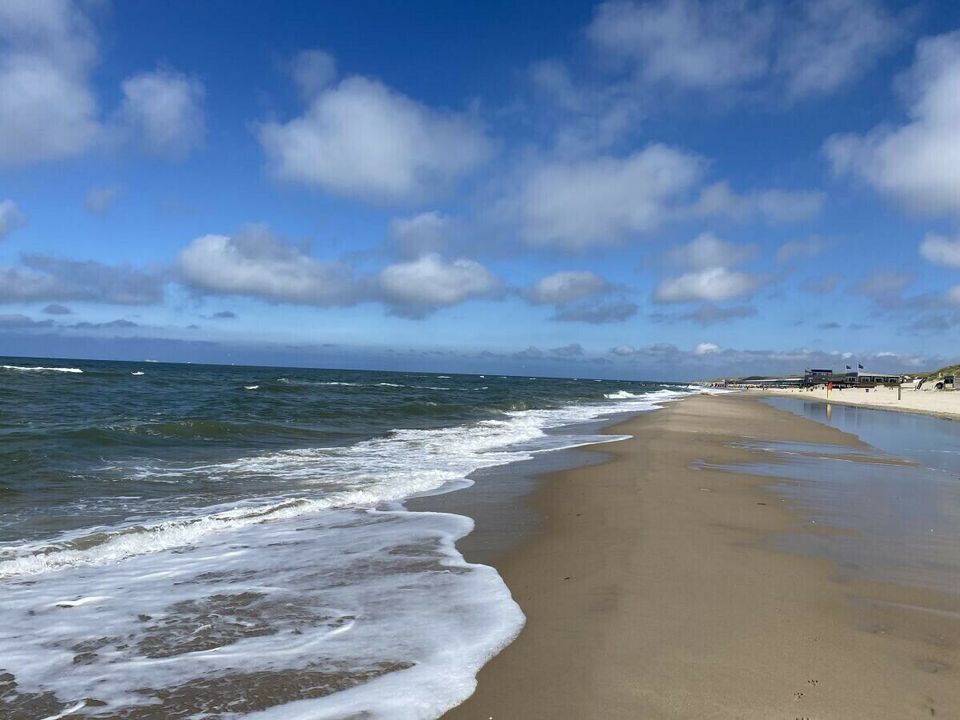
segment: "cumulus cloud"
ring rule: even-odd
[[[302,250],[279,239],[264,225],[252,225],[233,236],[211,234],[196,238],[178,255],[178,268],[184,283],[194,289],[209,294],[250,296],[269,301],[326,306],[351,304],[356,301],[356,290],[351,269],[342,263],[318,261]]]
[[[651,82],[663,82],[693,88],[713,88],[734,85],[754,80],[767,72],[769,63],[764,50],[772,31],[772,14],[769,7],[760,12],[752,12],[741,2],[698,2],[694,0],[663,0],[641,4],[616,0],[600,4],[587,31],[588,37],[599,50],[633,67],[641,79]]]
[[[127,305],[144,305],[160,302],[163,297],[163,278],[155,273],[125,265],[112,266],[94,261],[78,261],[36,254],[23,256],[19,266],[0,266],[0,302],[53,301],[83,301]]]
[[[704,172],[704,161],[697,156],[656,143],[623,158],[607,156],[579,162],[548,162],[536,169],[527,180],[520,194],[523,236],[532,245],[578,250],[597,245],[617,245],[629,234],[647,232],[656,228],[669,217],[684,194],[698,182]]]
[[[701,342],[693,349],[693,354],[699,356],[707,355],[719,352],[720,348],[718,345],[710,342]]]
[[[587,30],[588,37],[604,58],[626,67],[640,82],[696,90],[759,89],[773,91],[791,100],[833,92],[860,76],[895,45],[900,36],[897,21],[876,0],[820,0],[784,6],[769,2],[745,2],[741,0],[656,0],[644,3],[613,0],[601,4]]]
[[[809,0],[797,6],[801,16],[792,31],[787,33],[778,48],[774,68],[784,77],[786,95],[790,98],[813,96],[833,92],[866,73],[876,60],[895,47],[902,34],[902,22],[889,14],[882,3],[872,0]]]
[[[437,253],[444,250],[454,229],[454,224],[451,219],[435,211],[430,211],[407,217],[400,217],[392,219],[389,224],[389,234],[392,247],[401,255],[407,257],[416,257],[429,253]]]
[[[690,243],[673,248],[667,254],[668,261],[695,270],[701,270],[717,267],[734,265],[751,258],[756,254],[758,248],[754,245],[739,245],[721,240],[712,233],[707,232],[699,235]]]
[[[659,303],[678,303],[694,301],[709,301],[714,302],[728,300],[750,294],[759,287],[759,280],[750,274],[721,267],[711,267],[703,270],[687,273],[677,277],[664,280],[654,289],[653,300]]]
[[[14,0],[0,4],[0,163],[18,164],[67,158],[81,154],[97,141],[100,133],[97,102],[89,85],[89,75],[97,59],[96,39],[92,28],[81,12],[68,0],[33,1],[29,0]]]
[[[203,84],[199,80],[171,70],[160,69],[138,74],[124,80],[121,85],[123,99],[117,114],[117,120],[124,131],[137,140],[149,154],[176,160],[182,159],[202,143],[205,130],[204,117],[202,106],[205,92]]]
[[[908,106],[909,122],[898,127],[881,126],[864,135],[849,134],[831,136],[824,147],[836,173],[854,175],[914,211],[960,213],[960,135],[956,130],[960,122],[960,31],[951,33],[924,39],[918,43],[913,68],[900,80],[900,87]]]
[[[488,156],[490,144],[481,129],[466,116],[434,110],[369,78],[350,77],[315,94],[303,115],[284,123],[266,122],[258,127],[257,134],[266,157],[269,171],[280,180],[322,187],[337,194],[367,200],[394,202],[416,202],[440,194],[455,181],[478,166]]]
[[[668,259],[675,263],[688,268],[689,272],[661,281],[653,291],[653,300],[659,303],[680,303],[694,301],[717,302],[749,295],[760,286],[760,278],[752,274],[731,269],[735,265],[751,257],[757,251],[753,245],[739,245],[726,242],[709,233],[703,233],[688,244],[676,247],[668,253]]]
[[[621,322],[636,314],[638,306],[622,297],[622,293],[603,278],[590,271],[561,271],[542,278],[529,287],[525,294],[529,302],[536,305],[554,305],[554,314],[550,320],[565,322],[584,322],[594,324]]]
[[[117,136],[143,144],[147,150],[158,155],[180,157],[196,145],[202,135],[203,118],[200,106],[204,89],[200,83],[168,70],[135,75],[124,80],[121,86],[122,99],[113,128],[105,126],[90,78],[98,60],[98,36],[79,4],[66,0],[11,0],[0,4],[0,164],[23,164],[76,157],[101,143],[114,142]]]
[[[119,195],[121,190],[119,186],[103,186],[91,188],[87,193],[84,202],[85,208],[90,212],[97,215],[102,215],[107,213]]]
[[[768,222],[777,223],[795,222],[809,219],[819,214],[825,199],[824,193],[817,191],[792,191],[780,189],[769,189],[753,191],[741,194],[735,192],[727,182],[720,181],[704,188],[694,208],[695,213],[704,216],[724,216],[739,220],[744,220],[754,217],[760,217]]]
[[[19,210],[15,203],[10,199],[5,199],[0,204],[0,240],[2,240],[15,229],[20,226],[25,222],[25,217]]]
[[[577,301],[591,295],[605,292],[610,288],[609,283],[597,274],[589,271],[561,271],[542,278],[532,285],[527,292],[528,299],[535,304],[559,304]]]
[[[411,318],[420,318],[442,307],[458,304],[468,299],[495,296],[502,291],[502,282],[482,265],[474,260],[462,258],[449,261],[434,253],[425,255],[415,260],[390,265],[379,273],[378,282],[382,296],[389,305],[392,313]]]
[[[960,267],[960,238],[952,239],[936,234],[928,234],[920,244],[920,255],[933,264],[949,267]]]

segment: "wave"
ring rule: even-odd
[[[141,371],[135,371],[130,373],[132,374],[130,375],[137,376],[141,376],[145,375],[145,373]]]
[[[64,373],[83,374],[83,370],[78,368],[66,367],[52,367],[30,366],[1,365],[0,369],[12,371],[31,372],[57,372]]]
[[[564,426],[591,421],[610,413],[650,410],[691,393],[662,390],[609,404],[568,406],[563,408],[507,411],[500,418],[437,429],[397,429],[385,436],[361,441],[351,445],[277,451],[219,463],[194,465],[156,462],[125,471],[129,479],[149,480],[203,477],[212,481],[262,480],[266,477],[285,484],[296,496],[251,499],[236,507],[199,509],[200,515],[175,518],[156,523],[117,528],[81,537],[63,537],[58,541],[17,547],[14,555],[0,553],[0,578],[41,573],[65,567],[114,563],[133,556],[187,546],[212,533],[233,530],[268,521],[343,507],[376,507],[466,481],[467,476],[476,470],[530,458],[532,453],[610,440],[609,436],[586,437],[547,431]],[[150,431],[171,434],[221,433],[223,423],[211,421],[150,425]]]
[[[633,399],[643,397],[643,394],[640,395],[623,390],[621,390],[616,392],[603,395],[607,399]]]

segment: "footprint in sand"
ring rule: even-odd
[[[916,662],[916,666],[923,671],[932,674],[945,672],[951,669],[953,667],[948,663],[933,659],[918,659]]]

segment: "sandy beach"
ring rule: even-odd
[[[828,394],[825,388],[797,389],[777,389],[751,390],[746,392],[753,394],[769,393],[776,395],[797,396],[809,400],[827,400],[834,403],[927,414],[954,419],[960,418],[960,392],[948,391],[920,391],[904,387],[899,394],[897,388],[885,387],[876,387],[868,390],[855,388],[841,390],[833,389]]]
[[[452,719],[584,718],[909,718],[960,717],[960,594],[890,583],[850,579],[829,560],[775,549],[771,538],[791,533],[829,540],[846,532],[808,521],[769,488],[770,479],[717,467],[769,460],[768,454],[741,444],[784,441],[834,444],[868,454],[871,450],[852,436],[742,396],[695,396],[607,430],[635,437],[588,451],[610,453],[606,463],[552,473],[539,482],[531,500],[540,517],[540,531],[494,561],[528,618],[522,634],[480,672],[477,693],[445,716]]]

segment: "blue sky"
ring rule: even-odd
[[[910,371],[956,361],[960,298],[960,6],[953,2],[887,3],[870,0],[819,0],[804,3],[676,0],[543,3],[487,2],[126,2],[9,0],[0,4],[0,354],[656,378],[795,372],[813,364],[841,367],[856,360],[879,370]]]

